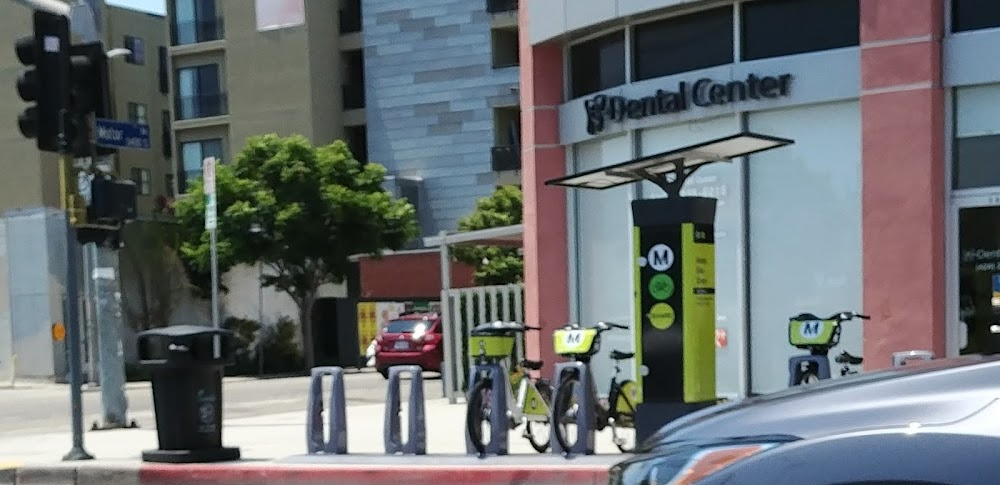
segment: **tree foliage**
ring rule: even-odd
[[[451,249],[456,259],[475,268],[475,281],[477,285],[500,285],[521,282],[523,278],[523,259],[517,248],[489,246],[456,246]],[[522,220],[522,192],[518,186],[500,186],[490,196],[479,199],[473,212],[460,220],[458,226],[461,231],[471,231],[520,224]]]
[[[120,253],[120,267],[123,281],[128,282],[130,289],[122,291],[123,307],[129,324],[136,332],[168,325],[178,301],[180,292],[187,288],[188,284],[176,250],[177,242],[177,228],[171,223],[154,219],[153,221],[136,221],[126,225],[123,231],[124,246]]]
[[[395,199],[381,186],[387,171],[379,164],[358,162],[342,140],[316,148],[303,136],[281,137],[271,134],[250,138],[232,163],[218,165],[216,169],[216,193],[218,209],[217,248],[220,274],[237,264],[263,263],[269,270],[261,283],[288,294],[298,305],[304,355],[307,366],[314,363],[311,310],[319,288],[322,284],[343,282],[348,273],[350,256],[358,254],[377,254],[386,249],[399,249],[419,233],[414,208],[404,200]],[[192,282],[207,292],[210,270],[210,235],[204,228],[205,197],[200,181],[193,181],[188,195],[174,204],[174,211],[181,228],[180,252]]]

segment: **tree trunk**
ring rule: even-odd
[[[313,335],[313,324],[311,316],[311,312],[315,298],[315,293],[311,292],[300,299],[299,309],[300,335],[301,335],[304,361],[307,369],[312,369],[315,365],[315,349]]]

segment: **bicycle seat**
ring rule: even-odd
[[[635,356],[634,352],[623,352],[616,350],[612,350],[610,354],[611,359],[616,360],[624,360],[633,358]]]
[[[863,363],[863,357],[856,356],[852,355],[845,351],[839,355],[835,357],[835,361],[840,364],[859,365]]]
[[[515,322],[495,321],[478,325],[469,331],[472,336],[508,335],[514,333],[526,331],[524,325]]]
[[[537,361],[524,359],[521,364],[526,368],[530,370],[540,370],[543,366],[543,361]]]

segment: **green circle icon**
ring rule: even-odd
[[[657,303],[651,307],[647,315],[651,325],[658,330],[666,330],[675,322],[675,313],[673,308],[667,303]]]
[[[675,288],[674,282],[669,275],[660,273],[654,276],[648,281],[648,290],[650,295],[657,300],[665,300],[669,298],[673,295]]]

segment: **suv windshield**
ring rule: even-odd
[[[385,333],[412,333],[418,330],[418,326],[423,326],[425,331],[429,324],[429,322],[422,320],[394,320],[389,322],[385,328]]]

